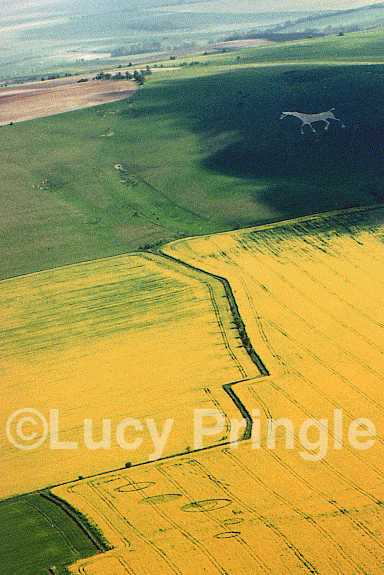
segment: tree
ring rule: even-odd
[[[144,75],[142,71],[135,70],[134,73],[134,79],[139,85],[143,85],[145,80]]]

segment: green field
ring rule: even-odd
[[[0,544],[1,568],[4,575],[47,575],[50,568],[55,567],[57,575],[67,574],[66,567],[79,559],[94,555],[98,549],[87,535],[74,520],[57,505],[37,493],[10,500],[0,503]]]
[[[380,2],[370,5],[361,7],[323,15],[315,15],[310,18],[300,18],[297,22],[291,20],[283,29],[284,33],[295,32],[302,32],[312,30],[329,32],[330,29],[338,30],[349,29],[357,26],[359,29],[372,27],[384,24],[384,5]]]
[[[2,176],[1,247],[2,254],[0,277],[4,278],[70,263],[142,249],[177,237],[215,232],[326,210],[382,201],[384,100],[384,68],[380,65],[316,65],[306,61],[303,65],[255,66],[271,49],[279,61],[292,49],[292,59],[305,58],[307,53],[298,44],[241,51],[242,62],[236,66],[224,65],[222,57],[208,56],[209,65],[196,64],[170,71],[155,72],[141,91],[131,100],[0,129],[0,163]],[[324,111],[332,107],[348,127],[344,130],[334,123],[328,132],[300,136],[298,119],[278,120],[282,111],[296,110],[310,112]],[[311,50],[317,57],[327,49],[327,57],[345,58],[342,49],[354,36],[312,41]],[[384,35],[373,32],[370,43],[355,51],[363,62],[372,58]],[[367,38],[368,34],[356,36],[357,47]]]
[[[308,61],[312,60],[330,62],[359,61],[384,62],[384,28],[379,28],[378,30],[348,34],[342,37],[333,36],[312,40],[310,39],[291,43],[284,46],[277,45],[270,48],[261,48],[259,53],[249,54],[245,61],[259,62],[295,60],[302,61]]]
[[[335,35],[320,38],[289,41],[282,43],[278,42],[271,45],[248,49],[233,53],[224,53],[220,55],[198,56],[193,56],[188,59],[184,58],[177,61],[177,63],[188,62],[192,60],[215,66],[219,64],[227,65],[250,64],[263,64],[261,65],[288,63],[303,64],[307,63],[326,64],[348,63],[359,62],[384,63],[384,27],[380,27],[374,30],[359,32],[349,33],[342,37]]]

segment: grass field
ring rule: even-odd
[[[333,66],[303,65],[255,67],[258,61],[270,62],[269,50],[273,50],[277,61],[290,57],[305,62],[306,51],[299,45],[248,50],[241,53],[245,65],[230,66],[231,58],[208,57],[209,66],[196,65],[153,75],[141,92],[132,100],[4,128],[0,130],[3,207],[0,217],[2,258],[0,276],[4,278],[75,262],[122,253],[180,237],[233,229],[325,210],[382,201],[383,155],[383,66]],[[342,131],[336,124],[326,133],[300,135],[297,120],[279,121],[281,111],[298,110],[312,112],[327,110],[334,106],[348,127]],[[352,42],[351,37],[313,41],[309,50],[317,60],[342,57],[341,42]],[[365,46],[358,45],[360,36],[356,36],[354,59],[374,61],[375,46],[382,41],[382,34],[374,32]],[[327,45],[327,55],[320,50]]]
[[[0,421],[1,466],[4,472],[0,480],[0,497],[4,498],[84,476],[122,467],[128,462],[136,463],[147,461],[155,451],[148,427],[140,436],[144,439],[140,448],[124,448],[116,441],[116,425],[131,416],[143,422],[152,417],[161,433],[167,418],[174,418],[173,428],[164,449],[164,456],[187,451],[193,446],[193,409],[198,408],[218,408],[229,414],[238,414],[237,408],[223,388],[225,384],[257,376],[259,371],[241,345],[224,289],[218,280],[154,255],[128,255],[25,276],[0,283],[0,313],[2,320],[2,385],[3,397]],[[5,433],[7,418],[18,409],[35,408],[49,420],[51,409],[59,410],[59,441],[78,442],[78,449],[52,449],[48,441],[34,451],[19,450],[8,442]],[[83,419],[93,419],[92,438],[101,441],[103,421],[111,419],[112,437],[110,448],[93,450],[87,448],[84,437]],[[127,443],[136,440],[137,432],[129,428],[125,434]],[[229,439],[227,428],[218,441]]]
[[[64,575],[68,573],[66,567],[78,559],[95,555],[97,548],[84,530],[59,507],[41,495],[34,494],[0,503],[0,526],[1,566],[3,574],[38,575],[47,574],[49,568],[56,567],[56,575]]]
[[[382,301],[383,209],[338,214],[177,242],[166,246],[166,253],[229,278],[253,343],[271,372],[269,377],[240,386],[239,393],[248,410],[257,410],[262,432],[260,448],[246,441],[239,447],[218,447],[59,488],[55,492],[89,515],[100,527],[115,548],[105,555],[79,562],[72,569],[73,573],[91,575],[155,572],[159,574],[196,573],[196,563],[201,573],[291,573],[380,575],[383,562],[383,428],[382,380],[384,371],[382,327],[384,322]],[[348,445],[345,430],[341,437],[332,425],[334,410],[342,408],[345,426],[358,417],[367,417],[376,423],[378,438],[375,446],[363,452]],[[300,426],[310,417],[322,421],[310,437],[311,447],[286,449],[284,429],[279,431],[275,450],[265,445],[266,420],[290,417],[296,443]],[[317,435],[329,425],[329,442],[321,460],[307,461],[300,454],[318,455]]]
[[[247,50],[243,52],[225,53],[219,55],[193,56],[176,60],[177,63],[195,61],[204,62],[215,66],[220,63],[225,64],[243,64],[247,63],[267,65],[273,63],[295,62],[299,65],[312,62],[334,64],[340,63],[365,61],[383,63],[384,28],[380,27],[376,29],[360,32],[354,32],[341,37],[334,35],[318,38],[309,38],[301,40],[289,41],[282,43],[275,43],[269,46],[263,46]]]
[[[364,7],[346,10],[335,14],[330,13],[327,15],[316,17],[312,20],[293,22],[284,27],[284,32],[303,32],[309,29],[316,30],[327,30],[331,26],[334,30],[351,29],[355,26],[361,28],[372,28],[384,24],[384,7],[382,3],[378,2]]]

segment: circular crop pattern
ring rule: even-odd
[[[153,504],[154,505],[165,503],[172,501],[180,497],[182,497],[182,495],[177,493],[171,493],[167,494],[161,494],[153,496],[147,497],[141,500],[141,503]]]
[[[191,503],[187,504],[182,507],[182,510],[186,512],[206,512],[213,511],[224,508],[231,504],[233,502],[229,499],[210,499],[206,500],[202,500],[194,501]]]

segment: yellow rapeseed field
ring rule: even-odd
[[[85,575],[200,574],[268,574],[378,575],[383,573],[384,558],[383,517],[384,510],[383,389],[384,362],[383,245],[382,209],[352,211],[177,242],[164,248],[168,255],[229,279],[253,345],[269,369],[270,376],[246,382],[238,387],[238,394],[254,417],[253,438],[232,446],[217,446],[199,453],[192,453],[56,488],[55,492],[79,509],[99,526],[115,549],[72,566],[72,573]],[[364,451],[351,446],[348,429],[355,418],[369,418],[378,429],[375,445]],[[293,427],[280,427],[273,446],[266,442],[267,419],[287,418]],[[310,417],[319,422],[307,437],[311,445],[302,446],[299,430]],[[318,439],[326,430],[327,447],[321,454]]]
[[[192,447],[193,408],[217,408],[229,415],[238,412],[222,385],[258,375],[258,370],[240,344],[223,286],[218,280],[156,255],[145,254],[116,257],[52,270],[0,282],[1,356],[2,405],[1,410],[0,460],[2,471],[0,482],[0,497],[6,497],[89,475],[148,460],[154,451],[149,431],[138,434],[145,440],[138,450],[124,450],[112,439],[112,449],[91,450],[84,448],[83,422],[86,417],[93,420],[95,442],[101,439],[102,419],[111,419],[112,433],[118,423],[130,416],[144,422],[151,417],[161,432],[167,418],[174,418],[173,429],[163,455],[186,452]],[[26,408],[37,410],[48,420],[55,409],[59,415],[57,441],[78,442],[79,449],[52,449],[49,441],[32,451],[20,450],[13,446],[5,435],[6,422],[12,413]],[[126,441],[134,441],[138,433],[128,428]],[[219,438],[212,438],[212,445],[227,439],[227,428]],[[24,433],[43,432],[38,428],[25,426]]]

